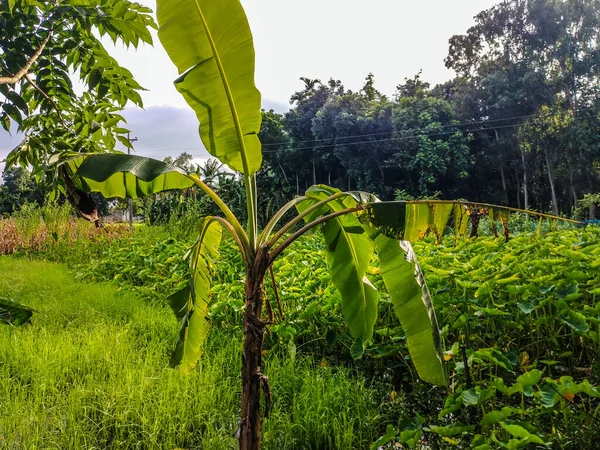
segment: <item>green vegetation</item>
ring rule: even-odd
[[[541,441],[557,449],[594,448],[600,399],[598,279],[599,229],[590,227],[550,231],[537,237],[535,231],[518,234],[507,243],[493,236],[455,242],[451,235],[436,246],[431,237],[415,245],[432,294],[445,342],[451,383],[448,391],[420,383],[409,358],[403,328],[396,322],[389,297],[380,295],[373,343],[365,348],[363,359],[353,360],[353,339],[343,321],[340,294],[331,283],[323,255],[324,241],[315,235],[300,239],[275,265],[283,308],[280,316],[270,282],[266,283],[267,295],[274,303],[276,322],[265,337],[265,374],[270,377],[273,393],[271,414],[262,427],[264,448],[367,448],[380,437],[379,444],[429,442],[430,448],[496,448],[502,443],[510,448],[528,448]],[[166,367],[179,328],[163,299],[183,280],[188,266],[172,263],[191,242],[175,239],[169,227],[146,227],[129,236],[102,242],[82,239],[76,255],[52,247],[26,253],[30,256],[69,261],[78,283],[62,267],[15,257],[0,260],[2,292],[37,309],[30,325],[1,328],[4,389],[9,393],[0,400],[8,412],[0,421],[2,436],[8,442],[18,434],[21,443],[50,442],[58,449],[70,442],[103,445],[111,439],[130,449],[137,445],[185,447],[210,442],[214,448],[236,448],[234,434],[237,422],[240,345],[235,337],[243,324],[243,277],[234,241],[224,240],[214,279],[210,312],[211,332],[197,369],[186,377]],[[24,430],[33,423],[36,428],[29,442]],[[114,285],[88,283],[114,279]],[[519,217],[515,226],[528,227]],[[375,286],[383,282],[375,275]]]
[[[198,237],[183,257],[189,268],[187,281],[168,297],[169,304],[182,326],[171,362],[186,374],[195,367],[210,329],[209,314],[212,278],[224,230],[238,246],[245,275],[241,382],[241,417],[236,435],[241,450],[260,450],[262,417],[269,416],[272,392],[262,361],[265,334],[274,322],[274,310],[263,289],[267,272],[274,280],[273,263],[296,239],[317,226],[326,241],[324,249],[332,282],[340,293],[343,316],[354,339],[352,355],[359,359],[373,339],[373,328],[378,316],[378,292],[366,272],[376,254],[381,264],[382,288],[390,294],[396,315],[402,324],[414,366],[422,380],[438,385],[446,385],[447,379],[437,321],[431,300],[409,240],[398,242],[397,236],[388,236],[368,221],[373,218],[381,225],[391,218],[396,225],[400,216],[408,234],[422,234],[430,227],[443,230],[452,210],[463,217],[469,213],[466,205],[393,203],[394,209],[375,207],[380,199],[366,192],[346,192],[324,185],[316,185],[286,203],[261,227],[259,220],[257,174],[262,164],[262,147],[258,136],[261,122],[260,95],[254,84],[255,55],[252,36],[243,7],[238,0],[223,0],[218,5],[206,0],[183,1],[159,0],[157,4],[158,36],[179,73],[175,86],[196,114],[200,123],[200,136],[208,152],[236,173],[243,181],[247,213],[240,219],[215,191],[197,175],[153,159],[123,154],[83,154],[66,150],[54,156],[51,166],[66,188],[68,198],[82,216],[98,224],[97,209],[86,200],[91,192],[101,193],[104,197],[139,198],[171,190],[183,190],[194,186],[211,199],[219,210],[219,215],[202,217],[197,225]],[[295,208],[298,215],[287,223],[279,222]],[[264,413],[261,409],[261,394],[264,398]],[[306,222],[305,227],[295,228],[302,221]]]
[[[456,80],[432,89],[417,76],[400,85],[393,101],[378,93],[371,74],[360,92],[346,91],[339,81],[304,80],[307,89],[293,95],[294,109],[283,118],[260,110],[260,95],[254,84],[254,48],[243,8],[238,0],[158,0],[159,37],[181,76],[174,83],[198,117],[202,142],[217,160],[200,171],[113,151],[117,140],[130,147],[119,111],[130,101],[141,106],[140,85],[108,55],[96,35],[133,45],[151,41],[148,27],[155,26],[148,9],[126,1],[36,3],[13,0],[0,2],[0,122],[7,131],[15,121],[28,136],[7,158],[8,186],[0,191],[1,208],[14,216],[0,222],[0,252],[67,262],[86,285],[75,285],[60,266],[5,257],[0,301],[1,345],[0,383],[3,393],[0,438],[11,446],[104,447],[239,447],[244,450],[271,448],[468,447],[478,450],[546,445],[558,448],[592,448],[598,421],[600,326],[598,229],[565,229],[540,236],[543,213],[535,233],[522,233],[508,243],[511,208],[480,203],[426,199],[469,192],[507,204],[511,193],[519,205],[593,218],[598,204],[598,51],[600,9],[598,1],[508,1],[479,14],[466,35],[452,37],[446,65],[458,73]],[[161,220],[180,230],[96,228],[71,219],[67,207],[33,205],[41,199],[28,176],[15,166],[33,167],[33,176],[56,201],[62,193],[81,216],[99,226],[98,209],[89,193],[137,199],[172,190],[185,191],[142,206]],[[171,363],[179,372],[166,369],[176,323],[164,316],[167,303],[181,324]],[[281,194],[261,204],[258,188],[291,193],[293,177],[297,196],[289,201]],[[374,189],[385,198],[421,196],[425,200],[385,202],[353,187]],[[81,97],[72,92],[72,73],[77,72],[88,89]],[[89,281],[115,280],[126,293],[115,297],[113,285],[89,285]],[[238,174],[229,183],[218,175],[220,162]],[[263,168],[260,136],[273,147]],[[433,299],[410,243],[416,241]],[[321,230],[322,238],[307,237],[312,230]],[[317,183],[326,176],[328,182],[346,190]],[[484,226],[491,236],[476,238]],[[498,171],[502,188],[493,183]]]
[[[238,445],[233,435],[237,426],[239,403],[239,365],[240,343],[226,330],[216,327],[197,370],[188,376],[168,368],[169,353],[179,325],[164,303],[149,303],[126,291],[117,292],[115,285],[75,282],[64,266],[38,261],[0,257],[0,290],[14,298],[24,299],[37,310],[31,324],[20,328],[0,327],[0,444],[9,448],[191,448],[232,449]],[[264,423],[264,448],[364,448],[378,432],[382,393],[366,386],[363,378],[354,371],[338,367],[320,366],[320,361],[309,357],[290,358],[273,353],[266,373],[273,378],[273,388],[282,393],[274,401],[271,419]]]

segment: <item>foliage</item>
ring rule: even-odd
[[[20,167],[16,167],[9,170],[4,173],[2,183],[0,186],[0,217],[11,214],[19,209],[24,203],[42,203],[43,197],[30,173],[26,170]]]
[[[415,245],[443,327],[442,333],[450,347],[445,356],[450,364],[452,388],[442,409],[425,418],[424,431],[435,448],[469,445],[473,448],[494,448],[498,446],[520,448],[547,442],[553,448],[593,448],[597,424],[593,416],[599,405],[598,339],[597,332],[598,310],[596,289],[598,278],[597,252],[600,233],[597,227],[583,229],[554,232],[538,238],[529,233],[521,234],[505,244],[495,238],[480,238],[472,242],[455,242],[447,237],[439,247],[432,242],[423,242]],[[400,432],[392,434],[401,442],[407,442]]]
[[[68,183],[58,176],[54,163],[65,151],[86,152],[102,152],[114,149],[116,141],[131,148],[120,111],[129,102],[142,107],[142,102],[139,92],[142,88],[133,78],[130,72],[119,64],[108,53],[100,39],[106,36],[113,41],[137,48],[140,43],[153,43],[149,28],[155,27],[150,9],[129,0],[92,0],[84,2],[65,0],[57,2],[33,2],[26,0],[4,0],[0,4],[0,122],[6,131],[11,130],[13,121],[25,136],[22,143],[6,157],[6,170],[19,165],[23,167],[32,166],[37,180],[51,188],[61,187],[64,192],[70,194]],[[85,88],[83,94],[76,94],[73,84],[80,82]]]
[[[72,208],[67,204],[59,205],[55,203],[48,203],[41,208],[34,204],[25,203],[12,217],[0,220],[0,254],[36,254],[41,252],[49,258],[53,260],[72,261],[72,258],[77,257],[77,252],[89,247],[87,243],[106,243],[129,232],[128,227],[116,225],[109,225],[103,228],[97,228],[87,221],[82,220],[71,217]],[[79,256],[89,256],[85,253]]]
[[[0,297],[0,323],[16,326],[19,326],[29,321],[33,313],[32,309],[17,302],[10,298]]]
[[[329,268],[333,279],[342,295],[342,311],[358,348],[372,341],[373,326],[377,317],[377,291],[365,273],[378,243],[372,232],[368,234],[357,216],[378,199],[366,193],[346,193],[322,185],[308,190],[305,196],[289,201],[260,229],[256,175],[262,164],[261,142],[258,138],[261,118],[259,93],[254,84],[254,51],[252,37],[243,8],[237,0],[218,5],[205,1],[174,2],[165,0],[158,3],[159,37],[181,76],[174,83],[200,120],[200,136],[209,153],[238,173],[244,184],[246,205],[246,227],[218,194],[195,174],[155,160],[122,154],[71,155],[60,164],[63,181],[80,191],[99,192],[107,197],[136,198],[171,190],[179,190],[197,186],[221,209],[222,216],[207,216],[201,220],[199,237],[183,258],[189,262],[188,282],[168,298],[172,308],[181,322],[181,330],[172,363],[186,373],[195,366],[208,332],[210,281],[223,230],[229,231],[239,248],[246,275],[244,287],[244,343],[242,353],[242,383],[241,416],[237,435],[241,450],[259,450],[261,438],[261,390],[264,396],[264,418],[269,416],[272,395],[268,377],[261,372],[262,350],[266,327],[274,322],[273,309],[264,297],[264,280],[274,261],[294,240],[310,229],[320,225],[327,243]],[[409,291],[394,292],[398,315],[406,320],[419,320],[417,326],[407,330],[417,372],[425,381],[443,385],[447,382],[435,314],[410,245],[406,242],[386,261],[388,270],[401,272],[417,279]],[[277,224],[296,205],[299,215],[272,235]],[[287,238],[285,233],[303,218],[309,224]],[[387,289],[399,289],[399,284],[385,283]],[[403,294],[412,298],[401,308]],[[349,278],[355,283],[351,286],[344,285]],[[373,89],[366,89],[367,96],[373,96]],[[418,309],[428,309],[424,314],[418,314]],[[359,350],[353,353],[358,357],[363,353]]]
[[[32,327],[0,327],[0,402],[3,406],[0,422],[0,436],[3,446],[25,447],[85,448],[90,444],[107,448],[204,448],[230,450],[237,446],[233,436],[238,418],[239,342],[225,328],[214,328],[198,370],[188,377],[168,368],[168,354],[179,325],[165,303],[149,304],[130,292],[105,283],[74,282],[65,266],[13,257],[1,257],[0,262],[0,291],[16,299],[27,299],[38,312],[32,317]],[[365,448],[378,432],[383,394],[352,370],[320,364],[320,360],[299,355],[295,360],[273,354],[266,369],[280,395],[274,401],[272,418],[265,422],[263,447],[267,449],[338,448]]]
[[[452,390],[447,399],[443,390],[430,390],[418,382],[409,358],[404,329],[397,323],[390,298],[379,290],[378,315],[372,344],[366,346],[362,360],[352,360],[354,340],[343,321],[340,294],[332,284],[325,260],[323,240],[315,235],[298,240],[275,264],[276,283],[283,308],[280,312],[271,282],[265,286],[277,319],[264,343],[270,369],[279,357],[291,361],[309,357],[327,366],[351,366],[359,368],[368,379],[385,380],[393,385],[386,404],[386,418],[378,432],[383,433],[388,422],[396,432],[389,435],[401,442],[418,442],[422,437],[437,448],[480,443],[508,442],[519,429],[505,426],[517,425],[557,448],[588,448],[593,441],[596,423],[583,411],[592,412],[598,407],[595,390],[599,384],[596,299],[598,228],[554,230],[542,226],[543,235],[536,236],[537,222],[513,216],[509,229],[534,229],[514,237],[507,243],[491,234],[468,242],[447,237],[437,246],[432,238],[415,244],[433,299],[448,348],[445,357],[450,365]],[[94,242],[82,236],[78,256],[55,252],[55,247],[47,247],[41,257],[70,260],[80,281],[114,280],[125,290],[133,290],[151,300],[151,304],[164,305],[164,298],[180,286],[188,268],[179,257],[192,242],[170,239],[168,229],[149,227],[118,240]],[[229,336],[241,329],[244,304],[244,274],[240,267],[241,260],[234,241],[225,239],[220,249],[221,256],[213,278],[209,315],[213,337],[205,350],[209,358],[214,341],[226,329]],[[165,342],[173,342],[175,326],[163,334]],[[463,361],[463,351],[469,368],[470,386]],[[377,275],[371,277],[378,288],[383,280]],[[491,229],[486,223],[480,223],[480,232]],[[526,387],[529,372],[536,382]],[[417,411],[421,418],[414,419],[412,411]],[[441,410],[454,412],[438,416]],[[369,271],[377,274],[376,264]]]

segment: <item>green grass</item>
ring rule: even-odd
[[[148,303],[128,292],[117,292],[115,285],[75,282],[64,265],[1,256],[0,261],[0,292],[36,309],[32,323],[19,328],[0,326],[0,449],[170,449],[179,448],[236,449],[235,433],[238,421],[240,378],[240,337],[217,328],[211,332],[205,353],[197,369],[188,377],[168,367],[169,355],[179,326],[168,307]],[[268,354],[263,370],[270,378],[274,396],[271,417],[264,422],[264,449],[310,449],[365,448],[380,435],[381,428],[381,394],[366,386],[364,380],[347,369],[327,367],[304,357],[296,359]]]

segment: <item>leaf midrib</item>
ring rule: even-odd
[[[223,84],[227,96],[239,143],[241,152],[240,152],[245,175],[249,176],[250,172],[246,152],[245,140],[244,140],[234,100],[232,95],[230,86],[222,64],[220,56],[218,52],[213,38],[201,8],[197,0],[194,0],[194,4],[196,5],[197,11],[204,28],[216,62]]]
[[[359,259],[352,241],[348,235],[344,230],[343,225],[340,218],[335,218],[336,221],[340,227],[340,231],[344,238],[347,242],[351,252],[352,258],[354,262],[354,266],[359,279],[359,283],[361,287],[362,295],[363,310],[366,312],[367,308],[367,297],[365,284],[360,276],[359,271]]]

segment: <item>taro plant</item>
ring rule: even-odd
[[[181,75],[175,82],[176,87],[197,114],[201,139],[210,154],[244,178],[248,222],[243,225],[221,198],[194,173],[189,174],[173,166],[152,159],[122,154],[62,155],[56,162],[59,171],[72,180],[78,190],[100,192],[107,197],[135,198],[173,189],[185,189],[195,185],[214,201],[223,215],[204,217],[199,223],[199,237],[184,257],[189,265],[189,283],[168,299],[182,325],[172,362],[183,371],[192,370],[201,354],[201,348],[209,330],[208,313],[211,277],[224,229],[233,237],[242,255],[246,277],[244,291],[245,298],[241,414],[237,435],[241,449],[260,449],[261,391],[264,395],[264,417],[268,415],[271,396],[269,380],[262,372],[262,347],[265,330],[274,320],[273,308],[265,295],[263,282],[274,261],[294,240],[311,229],[319,227],[325,239],[327,260],[332,281],[341,294],[342,312],[354,339],[353,354],[358,357],[371,340],[377,315],[377,292],[367,275],[373,257],[378,257],[380,273],[405,333],[411,358],[420,377],[431,384],[445,385],[447,378],[437,322],[429,294],[409,241],[431,232],[441,234],[453,214],[456,236],[465,235],[468,219],[478,219],[483,210],[503,223],[507,210],[450,202],[379,202],[374,195],[358,192],[345,192],[323,185],[313,186],[302,196],[294,198],[276,212],[263,228],[259,230],[256,174],[262,165],[261,145],[258,136],[261,120],[261,97],[254,83],[254,51],[252,37],[240,0],[157,0],[159,38]],[[282,218],[295,209],[297,214],[289,223],[281,224]]]

